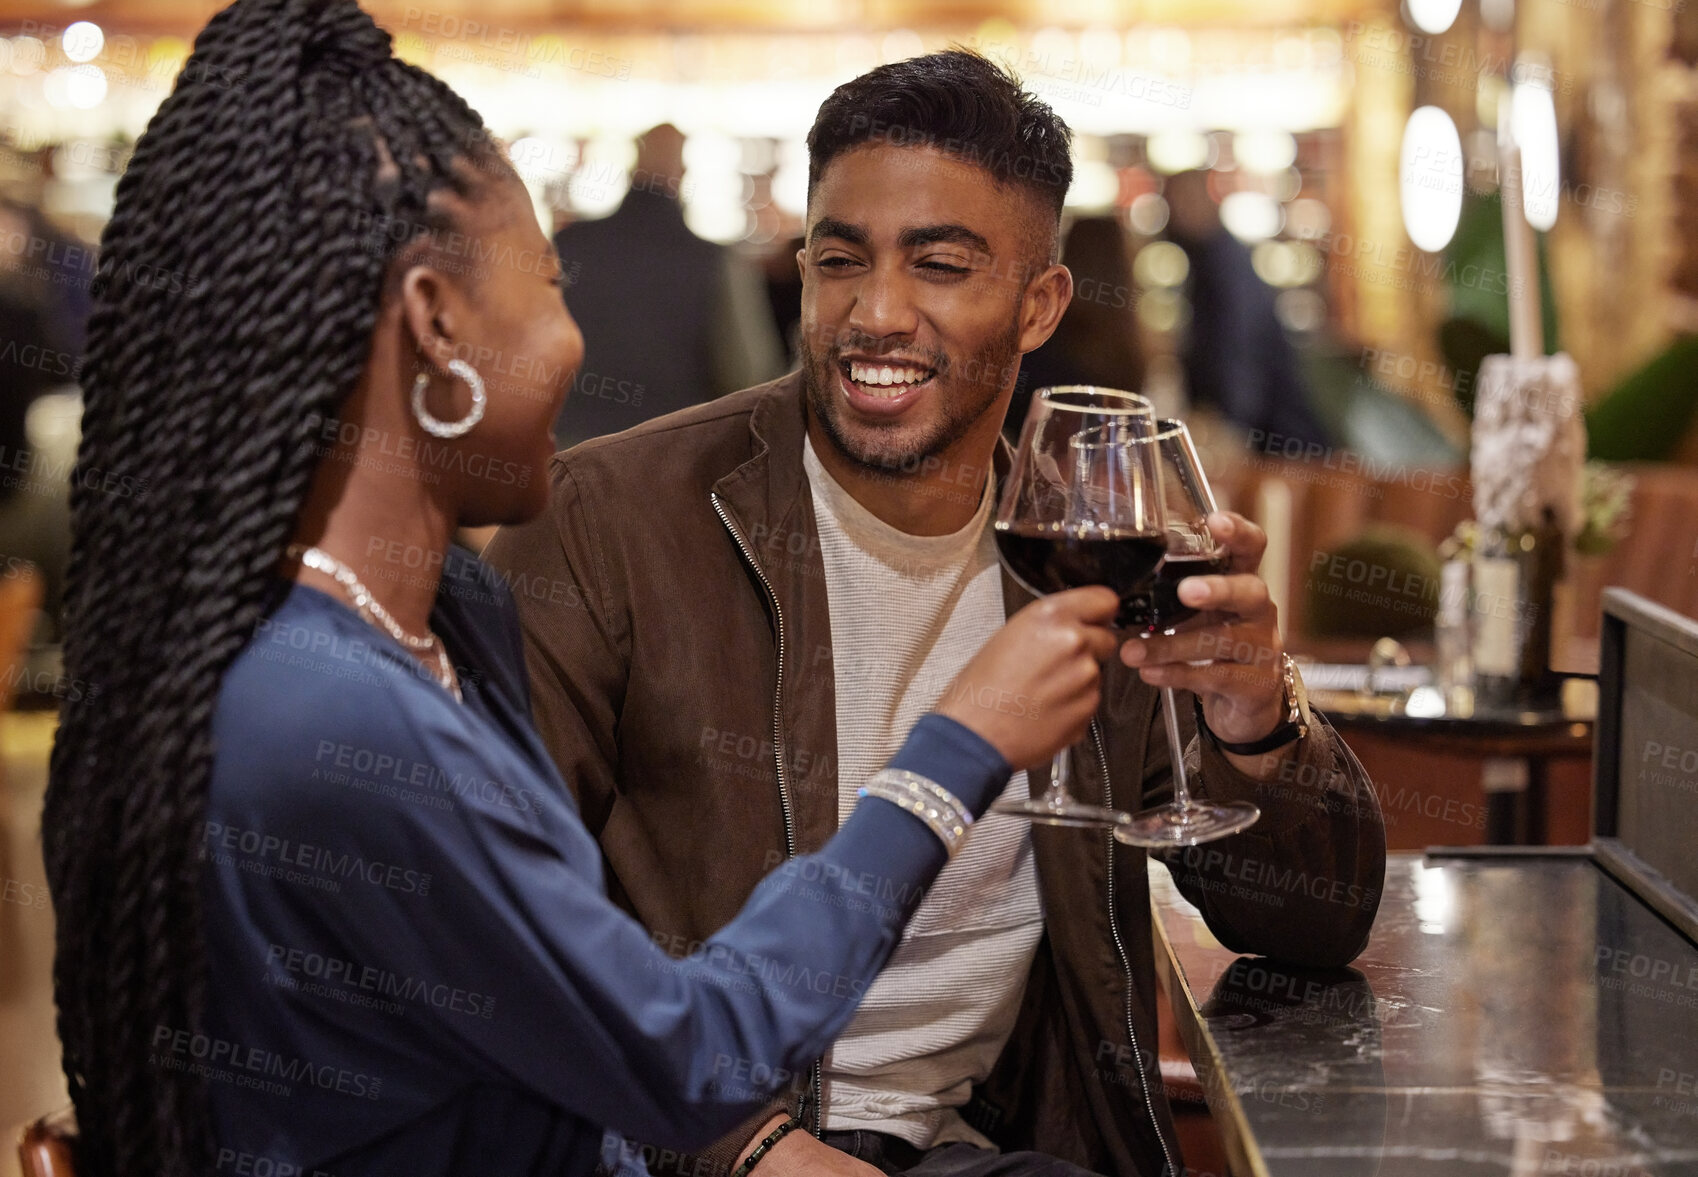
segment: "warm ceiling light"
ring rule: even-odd
[[[1560,191],[1560,175],[1558,131],[1552,95],[1548,86],[1534,81],[1518,83],[1513,87],[1510,118],[1513,137],[1521,152],[1523,204],[1527,221],[1536,230],[1549,232],[1557,219]]]
[[[107,97],[109,86],[105,73],[97,66],[89,64],[70,67],[67,91],[71,106],[81,110],[90,110],[100,105]]]
[[[1480,11],[1483,23],[1492,30],[1498,32],[1513,32],[1514,22],[1514,0],[1481,0]]]
[[[61,47],[66,57],[76,63],[92,62],[104,49],[104,34],[99,26],[89,21],[78,21],[67,27],[61,35]]]
[[[1196,131],[1163,131],[1149,136],[1146,146],[1146,156],[1150,164],[1156,171],[1166,174],[1174,174],[1208,166],[1211,154],[1211,143],[1207,137]]]
[[[1235,237],[1247,242],[1266,240],[1278,234],[1283,226],[1283,212],[1279,203],[1267,194],[1251,191],[1239,191],[1228,194],[1220,203],[1220,221]]]
[[[1255,130],[1237,133],[1233,138],[1233,159],[1241,166],[1251,172],[1263,175],[1273,175],[1293,166],[1297,153],[1296,139],[1288,132],[1276,130]]]
[[[1440,34],[1449,29],[1458,16],[1461,6],[1461,0],[1407,0],[1407,13],[1409,21],[1422,32],[1432,35]]]
[[[1463,186],[1463,158],[1459,133],[1451,117],[1438,107],[1429,105],[1416,109],[1410,116],[1403,134],[1400,165],[1400,188],[1404,223],[1411,241],[1420,249],[1435,253],[1449,243],[1460,220]]]
[[[1177,288],[1186,281],[1189,271],[1189,258],[1181,247],[1171,242],[1160,241],[1147,244],[1134,258],[1133,271],[1135,281],[1143,288]]]
[[[1143,193],[1132,200],[1128,213],[1128,218],[1131,228],[1141,236],[1152,237],[1161,232],[1168,222],[1169,212],[1167,201],[1157,193]]]
[[[1076,163],[1072,183],[1065,197],[1065,206],[1082,211],[1100,212],[1110,210],[1115,206],[1120,190],[1119,174],[1106,162],[1085,160]]]

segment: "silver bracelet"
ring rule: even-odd
[[[912,772],[887,768],[876,773],[858,790],[858,797],[875,797],[891,803],[920,819],[942,842],[950,859],[957,855],[973,823],[973,815],[959,800],[935,782]]]
[[[929,807],[936,807],[943,811],[949,811],[951,820],[964,827],[972,825],[973,819],[971,813],[959,799],[934,781],[912,771],[886,768],[876,773],[869,779],[868,784],[883,783],[905,790],[917,800],[926,802]]]

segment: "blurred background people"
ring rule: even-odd
[[[801,311],[802,279],[796,260],[797,253],[805,247],[805,239],[798,233],[784,235],[767,254],[762,263],[768,298],[777,331],[784,344],[792,367],[798,361],[800,350],[798,332]]]
[[[1189,263],[1190,327],[1179,352],[1191,404],[1213,408],[1244,429],[1321,445],[1329,444],[1329,435],[1314,413],[1298,357],[1275,312],[1275,293],[1254,270],[1250,250],[1222,225],[1218,206],[1208,188],[1209,172],[1197,170],[1179,173],[1167,179],[1165,194],[1169,209],[1168,234],[1186,253]]]
[[[42,308],[45,332],[52,346],[75,357],[82,353],[97,250],[61,229],[32,201],[0,200],[0,271],[0,282],[29,292],[27,297]],[[74,374],[67,372],[56,374],[67,378]]]
[[[627,429],[649,419],[775,377],[784,371],[784,353],[757,274],[726,248],[699,238],[686,224],[679,196],[685,181],[684,135],[672,124],[660,124],[639,138],[637,163],[626,197],[607,218],[570,223],[554,239],[567,275],[566,301],[586,336],[586,358],[556,425],[556,439],[564,449],[586,439]]]
[[[51,277],[39,274],[29,262],[31,241],[38,238],[23,208],[0,203],[0,461],[9,464],[26,449],[25,418],[30,404],[51,387],[71,381],[75,375],[61,337],[53,331],[54,310]],[[17,492],[19,480],[0,476],[0,503],[10,499]]]
[[[56,642],[63,577],[69,554],[69,479],[75,458],[80,397],[77,386],[95,256],[94,250],[58,228],[32,203],[0,199],[0,559],[7,574],[16,566],[29,565],[39,577],[45,594],[39,623],[8,627],[0,621],[0,631],[36,632],[46,642]],[[20,696],[31,697],[36,677],[19,678]],[[42,651],[51,663],[53,651]]]
[[[1104,214],[1078,217],[1067,232],[1061,260],[1073,275],[1074,295],[1055,333],[1040,347],[1024,357],[1020,379],[1005,424],[1005,432],[1016,439],[1035,389],[1068,384],[1090,384],[1139,392],[1144,384],[1145,364],[1138,333],[1128,234],[1118,218]]]

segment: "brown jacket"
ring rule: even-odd
[[[759,879],[784,858],[820,847],[837,828],[837,731],[828,596],[802,451],[805,422],[799,378],[795,375],[587,443],[553,459],[551,509],[526,527],[503,530],[485,554],[513,588],[525,626],[537,724],[606,856],[608,889],[674,954],[687,953],[736,914]],[[1178,1152],[1156,1064],[1156,989],[1145,854],[1101,832],[1035,827],[1033,838],[1046,927],[1010,1043],[964,1115],[1005,1148],[1033,1148],[1105,1174],[1156,1175]],[[1343,965],[1364,946],[1384,877],[1384,830],[1369,781],[1336,734],[1318,723],[1279,782],[1261,785],[1240,775],[1203,739],[1199,794],[1257,802],[1264,816],[1249,832],[1191,850],[1168,866],[1227,947],[1310,965]],[[1154,691],[1116,661],[1109,666],[1093,741],[1097,763],[1082,765],[1071,787],[1084,798],[1131,810],[1166,799],[1171,774]],[[682,1168],[688,1174],[722,1173],[748,1131]],[[1010,612],[1030,598],[1004,578]],[[671,1159],[648,1157],[658,1173]]]

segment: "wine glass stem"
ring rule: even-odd
[[[1050,782],[1041,799],[1044,804],[1054,809],[1062,809],[1071,798],[1068,789],[1070,774],[1070,748],[1065,748],[1054,755],[1050,777]]]
[[[1173,804],[1180,809],[1188,808],[1191,804],[1188,788],[1184,756],[1185,747],[1182,741],[1178,723],[1175,693],[1173,687],[1162,688],[1164,720],[1170,748],[1174,794]]]

